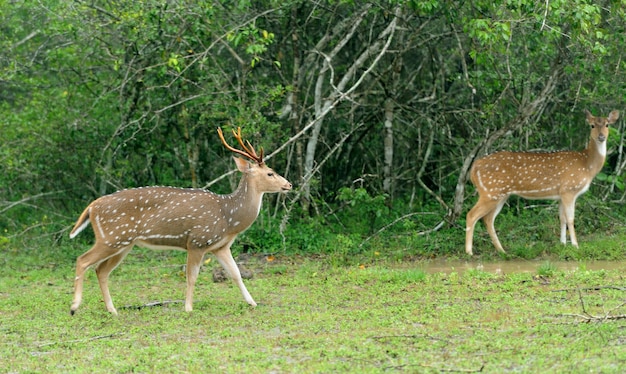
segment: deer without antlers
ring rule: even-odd
[[[620,113],[615,109],[606,117],[594,117],[589,111],[585,111],[587,121],[591,127],[590,138],[587,148],[579,152],[569,151],[534,153],[536,152],[498,152],[475,161],[470,171],[471,180],[479,195],[478,203],[468,212],[466,222],[466,252],[472,256],[473,233],[476,221],[482,218],[493,243],[498,251],[505,252],[495,232],[494,221],[510,195],[517,195],[527,199],[540,199],[559,200],[560,233],[560,242],[566,245],[566,233],[569,228],[571,244],[578,247],[574,226],[575,204],[577,197],[587,191],[593,179],[603,167],[607,150],[606,142],[609,132],[608,125],[616,122]]]
[[[153,249],[175,249],[187,251],[187,264],[186,268],[187,286],[185,301],[185,311],[192,311],[193,291],[204,255],[211,251],[239,288],[246,302],[252,306],[257,306],[244,285],[238,267],[232,256],[230,247],[237,235],[249,227],[256,219],[260,210],[263,193],[284,192],[291,190],[292,184],[264,164],[262,150],[258,155],[248,141],[244,143],[241,137],[241,129],[232,133],[244,150],[231,147],[224,138],[222,131],[218,127],[218,134],[226,148],[253,161],[249,162],[237,157],[233,157],[238,168],[243,174],[237,189],[229,195],[220,195],[201,189],[188,189],[165,187],[147,187],[124,190],[98,198],[83,211],[70,234],[70,239],[75,237],[91,223],[96,238],[93,247],[77,259],[74,297],[70,314],[75,313],[81,303],[85,270],[94,265],[107,310],[113,314],[117,314],[108,289],[108,278],[110,273],[125,257],[135,245]]]

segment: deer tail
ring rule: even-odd
[[[89,218],[90,212],[90,207],[87,207],[82,213],[73,228],[69,235],[69,236],[72,240],[75,237],[82,231],[90,224]]]

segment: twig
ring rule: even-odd
[[[546,27],[546,23],[549,7],[549,0],[546,0],[546,3],[545,10],[541,27],[540,31],[544,31],[542,30]]]
[[[583,313],[586,315],[591,315],[587,312],[586,308],[582,294],[582,292],[580,288],[576,291],[578,292],[579,299]]]
[[[129,310],[140,310],[144,308],[151,307],[159,307],[171,304],[182,303],[184,302],[181,300],[167,300],[165,301],[160,301],[152,302],[141,305],[130,305],[124,306],[120,309]]]
[[[304,179],[302,185],[308,184],[310,180],[328,160],[336,151],[340,149],[346,140],[355,132],[363,126],[363,123],[359,123],[355,128],[351,129],[349,133],[344,135],[333,147],[333,148],[329,150],[324,158],[319,162],[317,164],[314,169],[313,169],[303,177]],[[284,231],[291,214],[294,204],[286,209],[280,224],[279,228],[280,232]],[[304,192],[302,188],[299,188],[296,192],[295,196],[293,196],[292,201],[296,201],[300,199],[301,196]],[[336,213],[331,212],[332,216]]]
[[[443,368],[428,364],[411,364],[392,366],[385,367],[384,370],[395,369],[399,369],[411,367],[421,367],[435,369],[440,372],[457,372],[470,373],[483,372],[485,365],[483,362],[480,367],[477,369],[450,368]]]
[[[374,336],[370,338],[376,340],[399,339],[411,339],[426,338],[432,340],[439,341],[447,343],[451,342],[445,339],[439,338],[424,334],[402,334],[400,335],[388,335]]]
[[[390,223],[381,228],[373,234],[368,237],[362,241],[359,247],[362,247],[365,243],[397,223],[402,220],[409,217],[416,215],[434,214],[436,213],[420,212],[414,212],[402,216],[396,219]],[[443,220],[433,228],[418,233],[416,234],[422,236],[438,230],[447,222]]]
[[[20,200],[12,202],[9,203],[0,210],[0,213],[3,213],[18,205],[23,204],[31,200],[34,200],[42,197],[51,195],[58,194],[65,192],[67,190],[60,190],[62,191],[58,191],[46,192],[30,196],[23,198]]]
[[[626,287],[610,286],[594,286],[596,287],[575,288],[560,289],[556,290],[552,290],[551,292],[562,292],[580,290],[588,291],[589,290],[594,291],[606,289],[611,289],[623,291],[626,291]]]
[[[448,216],[453,212],[443,199],[425,184],[422,180],[422,175],[424,174],[426,166],[430,157],[432,150],[434,138],[434,126],[430,126],[431,130],[427,147],[425,151],[420,169],[417,174],[416,179],[418,183],[425,191],[436,199],[442,207],[446,209]]]
[[[562,314],[562,316],[575,317],[582,319],[584,323],[595,322],[601,322],[611,320],[619,320],[626,319],[626,314],[614,315],[609,315],[609,314],[602,316],[598,316],[587,314]],[[619,306],[623,306],[623,304]]]
[[[596,322],[601,322],[611,320],[617,320],[626,319],[626,314],[612,315],[610,314],[614,311],[625,306],[626,302],[624,302],[617,306],[609,310],[603,315],[593,315],[588,312],[586,306],[582,293],[583,290],[593,290],[610,289],[614,289],[622,291],[626,290],[626,288],[622,287],[612,286],[600,286],[596,287],[589,287],[585,288],[567,289],[555,290],[552,292],[557,292],[577,290],[578,295],[582,311],[582,313],[576,314],[561,314],[561,316],[581,318],[583,323]]]
[[[36,36],[42,32],[39,30],[35,30],[25,37],[19,41],[14,44],[10,49],[15,49],[21,45],[25,43]]]

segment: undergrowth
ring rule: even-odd
[[[336,207],[326,207],[327,213],[310,216],[292,211],[287,221],[267,206],[262,210],[256,222],[234,242],[233,249],[234,253],[247,253],[301,255],[331,255],[336,265],[351,265],[374,259],[389,259],[393,260],[441,258],[468,258],[464,251],[465,231],[464,215],[453,223],[444,223],[445,213],[438,204],[417,207],[397,200],[391,205],[386,196],[370,196],[362,189],[343,189],[338,195]],[[517,258],[525,259],[548,258],[559,260],[616,260],[625,258],[626,216],[626,206],[622,204],[608,203],[593,199],[591,195],[583,195],[577,204],[575,225],[580,246],[562,245],[559,241],[558,203],[547,201],[531,201],[512,197],[496,219],[495,226],[507,254],[503,255],[496,251],[481,221],[477,223],[474,236],[474,257],[486,259]],[[5,225],[0,236],[0,250],[10,252],[47,243],[48,250],[45,254],[33,251],[26,260],[34,265],[41,263],[41,257],[58,248],[57,258],[73,259],[77,255],[73,249],[70,254],[62,248],[78,248],[83,252],[93,243],[93,233],[88,229],[73,241],[69,240],[68,233],[74,222],[70,220],[52,220],[46,214],[37,220],[34,216],[21,225]],[[474,201],[470,198],[465,213]]]

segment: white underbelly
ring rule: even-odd
[[[177,246],[159,245],[153,244],[147,241],[139,239],[138,239],[134,241],[134,245],[144,248],[146,248],[154,250],[178,250],[185,251],[188,249],[181,247]]]

